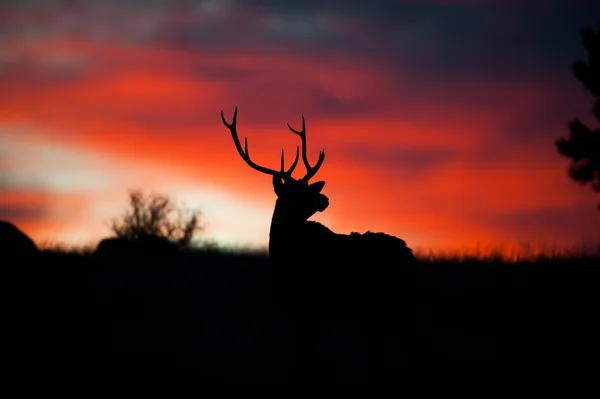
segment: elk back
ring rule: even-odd
[[[295,248],[288,248],[286,258],[280,257],[273,263],[274,273],[274,282],[278,298],[294,311],[307,311],[326,317],[366,317],[371,314],[382,312],[388,312],[392,309],[401,310],[410,298],[414,281],[415,258],[403,240],[383,233],[353,233],[349,235],[336,234],[324,226],[314,223],[307,224],[307,230],[311,233],[296,237]]]

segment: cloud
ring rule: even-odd
[[[503,2],[497,5],[486,2],[443,2],[449,4],[379,0],[368,2],[359,1],[307,2],[272,1],[134,2],[76,2],[70,7],[62,6],[60,2],[41,2],[36,4],[36,11],[22,8],[16,3],[8,7],[8,16],[2,21],[9,40],[46,36],[76,37],[95,42],[161,46],[188,51],[234,51],[243,47],[252,51],[265,50],[319,56],[338,54],[368,59],[385,65],[391,71],[399,68],[414,75],[432,79],[523,78],[533,73],[552,74],[558,70],[557,60],[572,58],[577,52],[572,43],[579,41],[576,32],[584,24],[596,23],[591,18],[600,8],[590,1],[546,3],[543,8],[531,2]]]
[[[0,190],[0,220],[17,221],[28,221],[44,219],[50,217],[50,210],[48,204],[48,196],[41,192],[28,192],[18,191],[13,188],[3,186]]]
[[[486,225],[494,226],[495,231],[509,237],[516,236],[523,241],[529,239],[534,241],[544,236],[547,241],[556,241],[564,245],[564,237],[571,237],[574,241],[597,243],[600,238],[596,228],[600,221],[600,216],[591,202],[556,207],[548,206],[541,209],[507,213],[501,212],[487,214],[482,220]]]
[[[377,170],[389,171],[393,172],[398,171],[407,171],[414,176],[415,179],[423,179],[425,175],[431,173],[440,168],[448,166],[455,160],[456,154],[452,148],[420,148],[392,147],[388,146],[376,148],[367,144],[350,144],[345,146],[341,145],[342,156],[350,159],[357,169],[360,169],[361,165],[365,164]]]
[[[46,218],[48,216],[46,212],[36,207],[31,207],[20,205],[0,205],[0,219],[10,221],[14,220],[23,221],[37,220]]]

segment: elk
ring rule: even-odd
[[[308,162],[305,118],[302,114],[302,129],[297,130],[286,124],[292,132],[300,137],[302,159],[307,173],[300,179],[293,178],[292,174],[298,163],[300,146],[296,148],[295,159],[289,168],[285,169],[284,152],[282,148],[280,171],[255,164],[251,159],[246,138],[243,149],[237,134],[237,110],[236,106],[231,123],[227,122],[221,110],[222,123],[229,129],[238,153],[248,166],[257,171],[272,176],[273,187],[277,198],[271,222],[269,241],[269,257],[273,272],[273,283],[275,296],[295,318],[297,323],[297,361],[298,373],[308,372],[314,365],[320,320],[351,317],[362,320],[370,349],[369,373],[380,374],[382,370],[377,368],[383,364],[382,334],[391,327],[401,325],[402,312],[408,309],[407,302],[410,298],[411,272],[416,261],[411,249],[399,238],[382,233],[365,233],[337,234],[322,224],[307,220],[318,212],[323,212],[329,205],[329,198],[321,192],[324,186],[324,181],[309,183],[323,164],[326,153],[321,149],[316,165],[312,166]]]

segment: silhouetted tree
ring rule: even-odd
[[[130,207],[120,218],[116,218],[110,221],[109,226],[115,237],[128,240],[139,240],[151,236],[164,238],[171,242],[181,245],[190,245],[196,233],[204,229],[199,223],[200,212],[176,206],[170,197],[160,194],[153,194],[145,195],[142,191],[134,190],[129,192],[130,200]]]
[[[555,142],[560,154],[572,159],[572,163],[569,169],[569,176],[574,180],[583,184],[590,183],[593,190],[600,191],[600,129],[592,130],[578,119],[569,124],[570,135],[567,139],[561,138]],[[596,30],[590,27],[580,30],[582,43],[588,53],[588,62],[581,61],[573,62],[572,71],[576,78],[596,97],[593,108],[594,115],[600,122],[600,27]],[[600,203],[597,208],[600,210]]]

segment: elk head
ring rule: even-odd
[[[243,149],[240,143],[236,129],[237,115],[237,106],[234,112],[232,123],[227,123],[221,110],[222,123],[229,129],[238,152],[242,158],[249,166],[258,171],[272,176],[273,185],[277,198],[276,212],[288,223],[302,223],[317,212],[322,212],[329,206],[329,200],[321,191],[326,182],[320,181],[309,184],[309,180],[315,175],[323,163],[325,154],[323,149],[320,153],[318,160],[314,167],[309,164],[307,154],[306,133],[304,116],[302,116],[302,131],[294,130],[288,123],[287,125],[290,130],[301,138],[302,158],[307,171],[304,177],[297,180],[292,177],[292,173],[297,165],[299,156],[299,147],[297,147],[296,156],[294,161],[288,170],[284,170],[284,152],[282,148],[280,170],[275,170],[258,165],[251,160],[248,151],[247,138]]]

